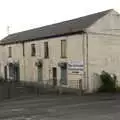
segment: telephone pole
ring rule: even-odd
[[[7,30],[6,28],[7,32],[7,35],[11,34],[10,33],[10,26],[7,26]]]

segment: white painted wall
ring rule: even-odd
[[[107,71],[111,73],[115,73],[117,75],[118,79],[119,82],[120,80],[120,44],[120,15],[116,12],[113,10],[108,14],[104,16],[104,17],[100,19],[90,27],[87,29],[88,35],[88,52],[89,58],[88,56],[89,66],[89,86],[91,90],[91,91],[97,87],[95,86],[99,87],[99,82],[98,80],[98,84],[93,84],[97,81],[94,80],[93,74],[95,73],[99,73],[103,70]],[[120,84],[120,82],[117,83]]]
[[[91,79],[94,73],[96,73],[100,74],[101,71],[104,70],[110,73],[114,73],[118,76],[117,77],[120,84],[120,36],[104,35],[98,34],[94,35],[96,34],[89,34],[89,43],[88,47],[89,59],[89,80],[90,80],[89,82],[90,88],[94,88],[93,83],[94,85],[94,81],[91,80],[93,79]]]
[[[4,77],[4,67],[9,61],[14,60],[19,62],[20,66],[20,74],[21,72],[20,76],[21,80],[24,80],[24,66],[23,57],[23,53],[22,44],[11,44],[9,45],[1,46],[2,48],[1,55],[2,61],[1,59],[2,67],[2,73]],[[8,53],[8,47],[12,46],[10,47],[12,47],[12,56],[10,59],[8,55],[9,51]]]
[[[6,45],[2,47],[3,49],[2,54],[4,54],[0,56],[2,56],[3,60],[0,61],[4,63],[3,66],[11,59],[18,61],[16,60],[18,60],[20,64],[20,78],[21,80],[30,81],[38,81],[37,68],[35,65],[36,60],[38,59],[42,59],[43,61],[43,79],[44,81],[49,80],[49,76],[50,74],[50,79],[52,79],[52,67],[56,67],[57,69],[57,75],[58,83],[59,85],[60,75],[60,68],[58,65],[59,62],[77,61],[81,61],[83,60],[82,49],[83,35],[77,34],[75,35],[67,36],[63,37],[47,39],[43,40],[39,40],[27,42],[26,41],[24,45],[25,47],[25,55],[23,58],[23,50],[22,45],[21,43],[15,44]],[[75,87],[78,83],[79,82],[75,80],[78,80],[82,77],[79,75],[74,75],[68,74],[68,86]],[[65,40],[63,39],[67,40],[67,58],[63,59],[61,57],[61,40]],[[47,41],[48,41],[49,49],[49,58],[47,59],[44,58],[44,42]],[[31,56],[31,44],[33,44],[34,43],[36,47],[36,56]],[[12,58],[9,58],[8,55],[8,47],[11,46],[12,48]],[[49,74],[49,70],[50,68],[51,72]],[[74,83],[75,85],[75,86],[73,85]],[[4,70],[3,73],[4,75]]]
[[[117,12],[113,10],[111,11],[100,19],[99,19],[92,25],[87,29],[88,32],[103,33],[116,34],[120,34],[120,14]]]
[[[43,79],[45,80],[49,80],[49,68],[52,71],[52,67],[57,67],[57,74],[58,82],[59,84],[60,76],[60,69],[58,65],[59,62],[67,62],[73,60],[73,61],[77,60],[82,61],[82,44],[83,36],[81,35],[72,35],[74,36],[61,37],[57,38],[53,38],[45,40],[36,41],[26,42],[25,45],[25,59],[26,77],[25,79],[29,81],[37,81],[37,69],[35,65],[34,65],[37,58],[39,58],[43,60]],[[63,59],[61,57],[61,40],[63,40],[63,39],[67,40],[67,58]],[[47,41],[48,41],[49,47],[49,59],[45,59],[44,56],[44,42]],[[32,43],[36,44],[37,52],[37,53],[36,57],[32,57],[31,54],[31,45]],[[79,80],[80,78],[80,76],[78,75],[68,75],[68,79],[71,80]],[[52,72],[50,74],[50,79],[52,79]]]

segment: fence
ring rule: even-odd
[[[27,90],[23,90],[23,88],[17,83],[12,83],[8,82],[10,83],[6,82],[4,83],[0,83],[0,100],[8,99],[11,98],[21,96],[21,95],[26,93],[23,93]]]
[[[1,82],[0,85],[0,101],[5,99],[9,99],[15,97],[30,95],[48,94],[57,94],[59,89],[59,83],[57,86],[53,86],[53,80],[43,80],[45,81],[35,82],[26,82],[22,81],[20,82]],[[78,92],[80,89],[79,90],[80,86],[80,81],[78,80],[69,80],[68,85],[64,86],[65,87],[61,86],[61,88],[63,87],[64,89],[61,89],[64,91],[65,90],[65,92],[71,92],[71,94],[75,90],[77,89]]]
[[[81,87],[82,82],[81,84],[82,81],[78,80],[69,80],[68,83],[68,87],[71,88],[81,89],[82,85]]]

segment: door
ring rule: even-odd
[[[4,77],[7,82],[7,66],[5,66],[4,69]]]
[[[53,86],[54,88],[57,84],[57,68],[55,67],[54,66],[52,70],[53,72]]]
[[[11,81],[15,81],[15,73],[14,66],[11,62],[9,65],[9,80]]]
[[[15,81],[20,81],[20,74],[19,65],[18,65],[14,67],[15,75]]]
[[[61,67],[61,84],[67,85],[67,68]]]
[[[42,82],[42,78],[43,80],[42,75],[42,67],[38,67],[38,82]]]

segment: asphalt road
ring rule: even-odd
[[[110,99],[98,97],[97,98],[93,97],[84,97],[82,98],[79,96],[41,96],[39,97],[31,97],[25,100],[12,100],[0,103],[0,120],[120,120],[120,99]]]

